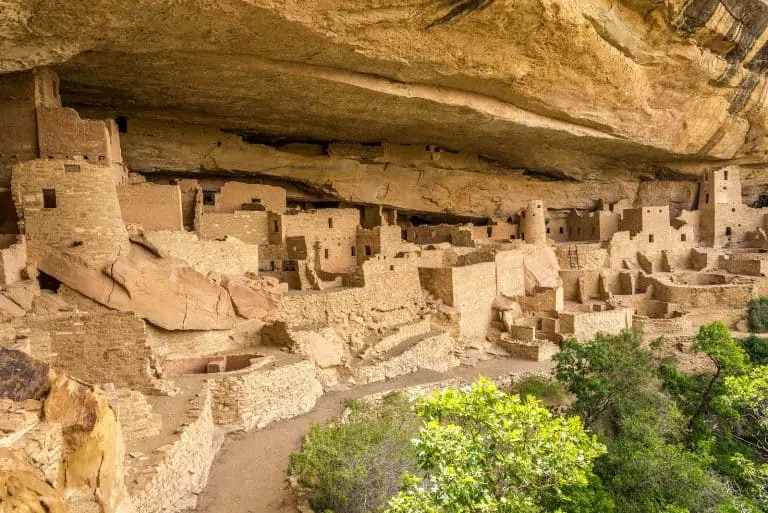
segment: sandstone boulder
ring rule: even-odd
[[[234,326],[234,311],[227,291],[180,260],[173,258],[161,258],[140,245],[131,243],[131,250],[102,270],[94,268],[76,257],[65,252],[52,253],[39,264],[41,270],[59,279],[62,283],[101,304],[122,311],[132,311],[159,327],[170,330],[195,330],[228,329]]]
[[[61,492],[53,488],[37,470],[21,458],[11,453],[8,449],[0,448],[0,513],[66,513],[70,511]]]
[[[222,284],[229,294],[237,314],[247,319],[261,318],[268,314],[278,303],[278,296],[274,293],[264,288],[257,288],[244,281],[225,276],[222,281]]]
[[[63,481],[68,489],[78,490],[89,489],[88,501],[96,504],[102,513],[133,513],[134,509],[127,491],[124,478],[124,463],[125,448],[116,415],[110,406],[106,395],[100,390],[62,375],[52,377],[50,391],[43,405],[44,420],[62,425],[66,454],[62,467],[65,473]]]
[[[41,399],[49,389],[49,375],[50,369],[48,364],[43,363],[20,351],[0,347],[0,398],[22,401],[30,399]]]

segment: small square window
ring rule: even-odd
[[[203,205],[215,205],[215,197],[216,191],[208,190],[204,190],[203,193]]]
[[[43,207],[47,209],[53,209],[57,208],[56,192],[55,189],[42,189],[43,201]]]

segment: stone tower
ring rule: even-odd
[[[527,243],[538,244],[546,243],[547,236],[546,233],[546,211],[542,200],[534,200],[529,202],[522,214],[521,219],[520,234],[521,238]]]

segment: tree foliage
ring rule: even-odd
[[[424,475],[420,477],[408,476],[405,488],[391,500],[387,513],[475,513],[479,512],[524,513],[545,511],[544,506],[555,495],[561,502],[570,500],[562,491],[567,487],[585,487],[591,476],[592,460],[605,452],[605,447],[585,432],[578,418],[555,417],[532,398],[506,394],[482,377],[465,390],[448,389],[421,400],[416,406],[416,413],[426,421],[414,442],[418,452],[418,461]]]
[[[768,332],[768,297],[764,296],[751,301],[748,306],[748,318],[750,329],[754,332],[761,333]]]
[[[417,472],[415,451],[409,439],[416,434],[420,422],[412,412],[409,402],[401,395],[395,394],[386,398],[380,406],[375,408],[360,402],[350,404],[350,413],[346,422],[313,426],[305,437],[302,451],[291,456],[289,471],[304,491],[313,510],[320,512],[330,511],[334,513],[372,513],[381,510],[400,487],[400,477],[405,471]]]

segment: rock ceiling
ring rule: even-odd
[[[52,0],[0,0],[0,73],[49,64],[61,74],[64,103],[90,112],[139,118],[188,122],[289,140],[392,142],[435,145],[476,153],[509,166],[562,174],[581,180],[620,171],[690,173],[721,160],[734,160],[762,171],[768,149],[764,67],[768,67],[768,3],[764,0],[339,0],[95,0],[87,2]]]

